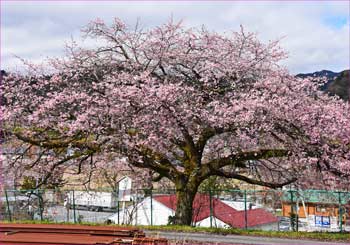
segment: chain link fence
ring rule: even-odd
[[[228,228],[232,227],[244,229],[290,231],[327,231],[334,232],[345,231],[350,232],[350,192],[318,190],[232,190],[209,190],[197,192],[193,206],[192,226]],[[88,190],[38,189],[36,190],[3,190],[1,194],[1,219],[10,221],[37,220],[52,222],[72,222],[110,223],[134,225],[166,225],[174,222],[177,199],[175,190],[130,189],[122,193],[108,189]]]

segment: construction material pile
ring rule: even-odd
[[[109,226],[97,226],[75,225],[47,224],[20,224],[0,223],[0,244],[22,245],[64,245],[71,244],[88,245],[93,244],[126,245],[167,245],[168,243],[166,239],[145,237],[144,232],[138,229],[132,228]]]

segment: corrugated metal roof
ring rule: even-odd
[[[293,196],[293,202],[295,202],[299,199],[309,203],[316,203],[333,204],[337,204],[341,203],[343,205],[349,202],[350,202],[350,192],[333,191],[319,190],[305,190],[301,191],[291,190],[292,191],[287,191],[283,193],[282,197],[282,201],[289,202],[291,202],[292,198],[292,194]]]
[[[220,199],[212,197],[213,216],[219,219],[225,223],[237,228],[241,228],[245,227],[245,211],[239,211],[231,207],[220,200]],[[210,199],[209,195],[197,194],[193,203],[193,222],[196,223],[206,218],[210,217]],[[253,209],[247,211],[248,222],[247,223],[248,227],[253,227],[265,224],[273,223],[278,221],[277,217],[276,217],[271,213],[263,209]],[[158,196],[155,196],[154,199],[169,208],[175,211],[176,207],[177,200],[176,195],[162,195]]]

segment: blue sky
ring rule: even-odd
[[[349,17],[347,16],[342,16],[334,15],[330,14],[330,15],[325,14],[324,19],[325,24],[329,25],[332,28],[342,28],[347,25],[348,21],[349,21]]]
[[[7,70],[20,69],[21,63],[16,56],[38,63],[42,61],[49,56],[63,56],[64,44],[73,38],[80,42],[80,29],[90,21],[99,17],[107,22],[117,16],[132,26],[138,17],[145,28],[162,24],[172,16],[176,19],[183,19],[185,25],[198,27],[204,24],[208,29],[220,32],[234,30],[238,30],[240,23],[249,31],[257,32],[261,40],[266,41],[283,37],[281,44],[289,53],[289,58],[282,63],[293,73],[314,71],[324,69],[337,71],[349,69],[350,50],[349,43],[349,1],[343,1],[278,1],[245,1],[217,1],[193,2],[189,1],[145,2],[110,2],[92,1],[66,2],[25,1],[21,2],[1,1],[1,68]]]

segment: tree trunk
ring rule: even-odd
[[[177,204],[177,206],[175,216],[174,224],[179,225],[188,225],[190,226],[192,222],[193,208],[193,202],[198,189],[198,186],[186,186],[186,188],[183,188],[176,190]]]

